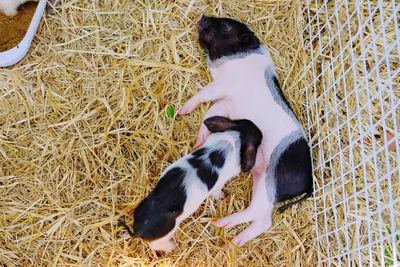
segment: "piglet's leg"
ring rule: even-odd
[[[274,186],[270,179],[274,179],[274,177],[270,177],[266,171],[267,162],[262,146],[258,151],[256,163],[252,170],[253,178],[253,189],[252,200],[248,209],[251,211],[252,218],[255,218],[250,226],[233,239],[232,242],[239,247],[263,233],[267,231],[272,225],[272,213],[274,205],[274,197],[275,191],[272,187]]]
[[[243,211],[221,219],[213,224],[222,227],[228,228],[241,223],[252,221],[251,225],[238,235],[231,241],[238,247],[242,246],[249,241],[256,237],[265,232],[271,227],[272,223],[272,213],[274,205],[273,202],[268,200],[267,196],[265,180],[265,172],[263,176],[254,178],[252,201],[249,207]]]
[[[190,99],[186,102],[184,106],[179,110],[178,114],[180,115],[184,115],[190,113],[196,109],[196,107],[202,103],[211,101],[215,101],[224,98],[225,94],[225,92],[221,86],[214,81],[206,86]]]
[[[217,116],[229,117],[229,113],[224,102],[224,100],[220,100],[215,103],[215,104],[211,106],[205,115],[203,121],[210,117]],[[199,132],[198,138],[195,145],[194,144],[194,148],[202,146],[210,134],[209,130],[207,128],[204,123],[202,123]]]
[[[176,247],[176,245],[172,239],[172,236],[175,231],[176,227],[174,229],[165,236],[159,239],[149,242],[149,247],[154,250],[159,250],[164,251],[168,253],[173,251]]]
[[[267,207],[274,204],[268,202],[266,196],[265,181],[264,183],[265,177],[260,176],[253,179],[253,184],[252,199],[249,207],[243,210],[213,222],[213,225],[219,227],[223,227],[227,229],[235,226],[239,224],[259,219],[272,211],[272,208]]]
[[[257,158],[256,163],[252,170],[253,178],[252,195],[252,199],[249,207],[243,210],[218,220],[212,224],[218,227],[230,228],[236,225],[247,222],[256,220],[269,213],[268,204],[273,202],[267,200],[266,183],[266,167],[267,163],[263,151],[262,146],[260,146],[257,153]]]
[[[164,251],[168,253],[173,251],[176,247],[176,244],[170,239],[165,239],[163,238],[149,243],[149,247],[154,250],[160,250]]]
[[[234,238],[232,241],[236,246],[240,247],[244,245],[244,244],[260,235],[268,230],[272,225],[272,215],[269,215],[256,220],[251,223],[251,225]],[[271,214],[272,212],[272,206],[271,208]]]

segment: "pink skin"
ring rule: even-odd
[[[204,119],[216,115],[229,117],[231,119],[248,119],[252,121],[259,127],[263,134],[263,140],[258,150],[256,164],[252,169],[253,181],[252,199],[250,205],[244,210],[220,219],[212,223],[218,227],[230,228],[241,223],[252,221],[251,225],[232,240],[235,245],[239,247],[268,230],[272,224],[273,199],[276,193],[265,186],[271,177],[266,177],[267,162],[274,148],[278,145],[282,138],[298,128],[296,124],[274,99],[265,81],[264,72],[267,67],[273,68],[273,64],[268,51],[265,55],[254,54],[238,59],[233,59],[210,69],[214,81],[205,87],[189,100],[180,110],[177,114],[184,115],[190,113],[195,110],[197,106],[204,102],[217,101],[208,111]],[[201,146],[210,134],[202,122],[197,141],[195,147]]]
[[[219,115],[220,116],[229,117],[229,114],[224,102],[223,101],[219,101],[210,107],[210,108],[206,113],[204,119],[204,120],[211,117]],[[206,140],[209,135],[211,134],[207,128],[204,123],[202,123],[199,131],[199,135],[196,144],[193,146],[196,148],[202,146]]]

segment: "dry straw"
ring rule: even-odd
[[[311,78],[310,73],[303,70],[309,59],[301,39],[304,18],[299,3],[290,0],[262,1],[138,1],[123,0],[86,1],[71,0],[62,2],[56,9],[46,13],[28,56],[13,68],[0,69],[0,262],[7,266],[22,265],[58,265],[183,266],[296,266],[315,265],[317,257],[315,237],[314,205],[312,199],[274,216],[272,229],[239,249],[229,250],[222,245],[248,226],[244,225],[222,232],[210,225],[210,220],[241,210],[249,204],[252,177],[243,175],[226,185],[227,198],[221,201],[207,200],[194,215],[184,222],[175,236],[180,248],[168,255],[158,255],[143,242],[130,239],[121,228],[114,226],[113,222],[122,217],[131,225],[133,210],[140,200],[149,193],[167,166],[192,149],[201,120],[209,105],[203,105],[189,116],[170,119],[164,110],[171,105],[177,110],[186,100],[210,81],[204,56],[197,42],[197,35],[194,22],[200,14],[232,17],[247,23],[270,49],[285,94],[302,123],[306,125],[305,109],[306,105],[305,89]]]

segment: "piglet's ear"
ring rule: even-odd
[[[227,118],[219,116],[213,116],[215,117],[211,117],[205,120],[204,123],[207,127],[209,131],[213,133],[218,132],[222,132],[230,129],[235,126],[235,123],[231,120]]]
[[[242,44],[249,44],[251,42],[252,36],[249,34],[243,34],[240,38],[241,45]]]
[[[249,143],[251,144],[242,144],[241,151],[241,169],[243,172],[247,172],[251,170],[251,168],[255,165],[257,152],[257,148],[253,145],[255,144]]]
[[[249,48],[255,48],[259,45],[259,41],[258,40],[253,33],[245,33],[240,36],[240,43],[242,47]]]

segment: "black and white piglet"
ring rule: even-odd
[[[188,101],[181,109],[179,113],[183,115],[192,112],[201,102],[216,101],[206,113],[206,118],[217,115],[227,117],[231,119],[242,118],[251,120],[261,131],[263,135],[263,140],[258,150],[257,161],[252,169],[253,179],[253,186],[252,199],[249,207],[243,210],[214,222],[214,226],[229,228],[244,222],[253,222],[250,226],[233,239],[234,244],[241,246],[269,229],[272,224],[272,213],[274,205],[278,202],[304,194],[302,201],[313,193],[312,171],[310,149],[301,125],[282,92],[276,75],[273,61],[267,49],[246,25],[233,19],[202,16],[197,22],[199,35],[199,43],[207,54],[209,68],[213,78],[212,82],[206,86]],[[209,133],[206,127],[202,124],[200,131],[197,145],[201,145],[207,137]],[[301,200],[297,200],[280,208],[281,211]]]
[[[217,199],[223,198],[222,189],[225,183],[242,171],[248,171],[255,165],[257,150],[262,140],[262,133],[255,124],[248,120],[231,120],[218,116],[206,119],[204,123],[211,133],[203,146],[175,162],[162,173],[160,181],[155,188],[139,205],[134,212],[134,222],[133,233],[124,222],[120,222],[128,231],[131,235],[148,241],[151,249],[171,252],[176,246],[172,239],[173,235],[180,223],[194,212],[209,195]]]

